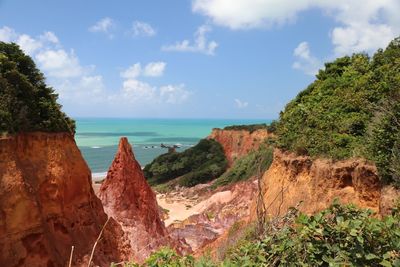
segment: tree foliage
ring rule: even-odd
[[[61,105],[57,103],[57,96],[52,88],[46,85],[44,76],[36,67],[32,59],[23,53],[21,49],[15,44],[11,44],[0,42],[0,133],[13,133],[38,131],[61,132],[75,132],[75,123],[61,111]]]
[[[277,128],[278,144],[281,148],[303,154],[341,159],[357,156],[362,156],[377,162],[381,176],[386,176],[387,181],[394,181],[392,173],[384,165],[388,166],[391,161],[395,161],[396,157],[390,156],[399,149],[392,149],[397,143],[400,128],[394,124],[400,117],[398,102],[399,98],[393,103],[394,96],[400,95],[400,37],[391,42],[385,50],[378,50],[371,59],[365,54],[355,54],[350,57],[343,57],[325,65],[325,69],[319,71],[315,81],[311,84],[286,106],[284,111],[280,115],[280,120]],[[383,111],[378,107],[382,107],[386,111]]]
[[[145,166],[144,171],[145,176],[150,184],[155,185],[167,182],[175,178],[180,177],[179,184],[183,186],[191,186],[212,180],[220,176],[227,169],[227,161],[221,145],[214,140],[202,139],[198,144],[182,152],[175,152],[163,154],[155,159],[149,164]]]

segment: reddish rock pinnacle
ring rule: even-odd
[[[106,213],[120,223],[123,229],[127,234],[133,249],[134,258],[140,261],[147,257],[151,251],[157,248],[161,245],[166,245],[169,240],[164,224],[161,220],[155,194],[147,183],[140,165],[136,160],[133,153],[132,148],[125,136],[120,141],[117,153],[104,181],[101,186],[99,196],[104,206]]]

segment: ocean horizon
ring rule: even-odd
[[[247,124],[270,123],[272,119],[182,119],[131,118],[75,118],[76,122],[76,133],[75,137],[77,144],[90,168],[94,179],[99,179],[105,176],[118,148],[119,139],[124,136],[127,137],[133,148],[135,156],[142,167],[149,163],[156,157],[168,151],[160,146],[162,144],[179,146],[178,151],[182,151],[197,144],[199,140],[208,136],[211,132],[213,128],[222,128],[231,125]]]

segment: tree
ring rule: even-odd
[[[75,132],[75,122],[67,116],[61,110],[61,105],[57,103],[58,96],[52,88],[46,85],[44,75],[37,69],[35,64],[31,58],[23,53],[19,46],[13,43],[9,44],[0,41],[0,132],[5,133],[11,133],[39,131],[54,132]]]

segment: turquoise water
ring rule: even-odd
[[[182,147],[177,151],[181,151],[196,144],[202,138],[208,136],[213,128],[222,128],[229,125],[264,123],[268,123],[272,120],[237,120],[215,119],[123,119],[108,118],[106,119],[96,118],[81,118],[76,120],[77,126],[76,136],[75,136],[77,144],[82,152],[84,157],[92,171],[94,176],[102,176],[108,169],[116,152],[119,140],[123,136],[128,137],[129,141],[133,146],[134,153],[136,158],[142,166],[150,162],[156,157],[161,154],[166,153],[165,149],[160,148],[160,143],[169,144],[178,144]]]

